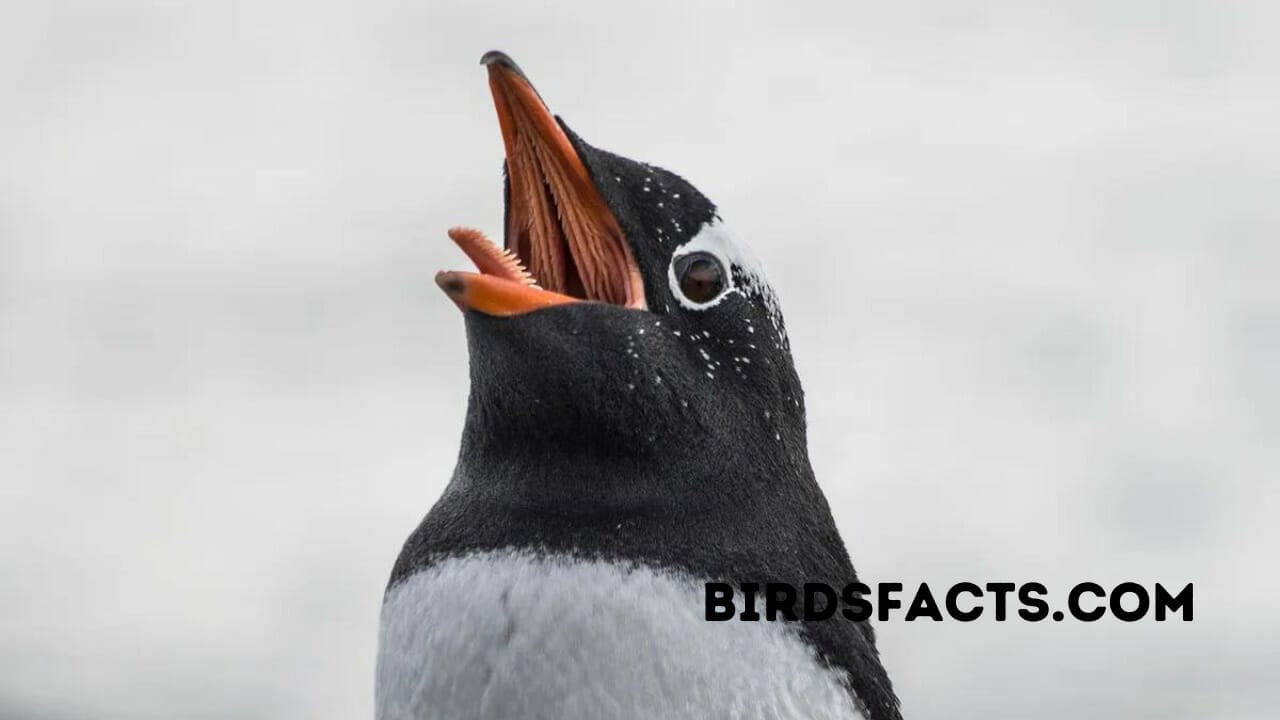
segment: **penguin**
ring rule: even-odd
[[[504,144],[505,237],[501,247],[475,228],[454,227],[448,234],[477,267],[475,272],[441,271],[435,281],[463,312],[469,356],[470,393],[456,466],[445,491],[404,543],[384,592],[377,657],[375,703],[378,720],[714,718],[899,720],[900,709],[868,623],[836,616],[826,621],[707,620],[707,583],[824,583],[837,591],[858,579],[808,459],[804,400],[778,300],[751,253],[704,194],[672,172],[595,148],[551,112],[524,72],[503,52],[483,55]]]

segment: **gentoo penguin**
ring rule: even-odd
[[[694,718],[899,718],[898,703],[877,653],[871,625],[840,616],[823,621],[706,620],[706,583],[825,583],[838,590],[857,578],[807,457],[804,402],[777,299],[749,252],[702,193],[673,173],[592,147],[550,112],[526,76],[508,56],[496,51],[483,56],[506,150],[504,250],[476,230],[455,227],[450,234],[480,272],[440,272],[436,282],[463,311],[470,358],[470,395],[456,468],[445,491],[405,544],[394,566],[382,606],[376,682],[376,715],[380,720]]]

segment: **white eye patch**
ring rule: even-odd
[[[721,220],[717,217],[702,226],[693,238],[676,249],[668,269],[668,279],[671,293],[681,305],[690,310],[705,310],[715,306],[731,293],[759,294],[772,311],[775,304],[772,291],[764,280],[759,263],[747,247],[733,239]],[[707,303],[693,303],[681,292],[680,281],[675,272],[676,260],[693,252],[702,252],[714,256],[720,263],[725,274],[725,290]]]

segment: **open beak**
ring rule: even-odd
[[[471,309],[494,316],[518,315],[554,305],[585,301],[598,301],[636,309],[646,308],[642,277],[628,242],[568,137],[514,61],[500,51],[491,51],[480,60],[488,69],[490,85],[504,141],[509,187],[505,249],[500,248],[478,230],[454,227],[448,233],[473,262],[479,272],[442,271],[436,275],[437,284],[464,310]]]

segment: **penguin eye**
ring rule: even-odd
[[[674,274],[678,282],[680,293],[689,301],[699,305],[709,303],[721,294],[725,288],[726,272],[717,256],[704,252],[692,252],[675,259],[673,264]]]

